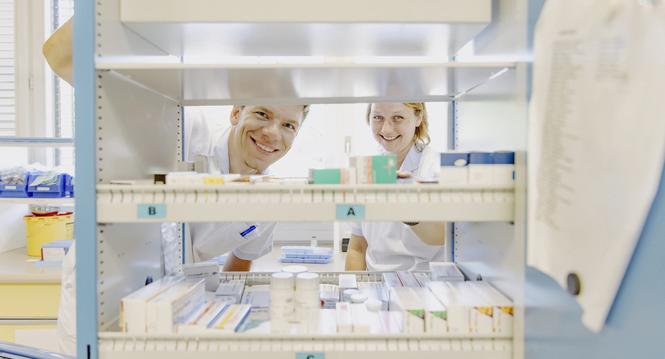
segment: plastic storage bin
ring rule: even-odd
[[[70,175],[62,173],[58,174],[54,174],[56,180],[46,183],[40,182],[39,180],[40,176],[48,175],[46,173],[34,173],[29,175],[28,180],[28,192],[32,194],[32,197],[41,198],[58,198],[65,197],[65,188],[67,180]]]
[[[21,198],[32,197],[32,194],[28,190],[28,186],[29,174],[25,174],[22,183],[5,183],[0,180],[0,197],[11,198]]]
[[[62,212],[53,215],[43,216],[29,215],[24,217],[26,228],[26,238],[27,256],[41,257],[41,249],[43,245],[56,240],[69,240],[73,239],[73,212]]]
[[[66,174],[65,192],[65,196],[70,197],[74,197],[74,183],[75,181],[73,176],[67,175]]]

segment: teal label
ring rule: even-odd
[[[296,355],[296,359],[325,359],[325,353],[321,352],[314,352],[310,353],[304,352],[297,352]]]
[[[365,209],[364,205],[352,204],[336,204],[336,220],[364,220],[365,216]]]
[[[145,219],[166,218],[166,206],[163,204],[138,204],[138,219]]]

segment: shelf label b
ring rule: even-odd
[[[166,206],[163,204],[138,204],[138,219],[161,219],[166,217]]]
[[[336,220],[364,220],[365,214],[365,206],[358,204],[336,204]]]

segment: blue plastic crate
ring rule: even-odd
[[[69,197],[74,197],[74,177],[70,175],[66,174],[65,193],[66,196]]]
[[[0,182],[0,197],[11,198],[23,198],[32,197],[32,194],[28,190],[28,179],[29,177],[26,173],[23,184],[8,184]]]
[[[58,198],[65,197],[65,186],[68,175],[63,173],[58,174],[57,177],[56,183],[47,185],[41,184],[33,185],[34,180],[44,173],[34,173],[29,175],[28,180],[28,192],[32,194],[32,197],[39,198]]]

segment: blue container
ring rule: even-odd
[[[68,197],[74,197],[74,177],[70,175],[66,174],[65,173],[66,178],[65,189],[65,195]]]
[[[44,173],[34,173],[29,175],[28,180],[28,192],[32,194],[32,197],[39,198],[58,198],[65,197],[65,187],[68,175],[63,173],[57,174],[56,180],[54,184],[41,184],[33,185],[34,181],[41,175]]]
[[[507,151],[498,151],[493,153],[493,163],[496,164],[514,164],[515,162],[515,152]]]
[[[23,198],[32,197],[32,194],[28,190],[28,180],[29,176],[27,173],[24,178],[24,184],[8,184],[0,182],[0,197],[11,198]]]
[[[469,161],[470,165],[486,164],[489,165],[493,164],[493,154],[488,152],[470,152],[469,157]]]

